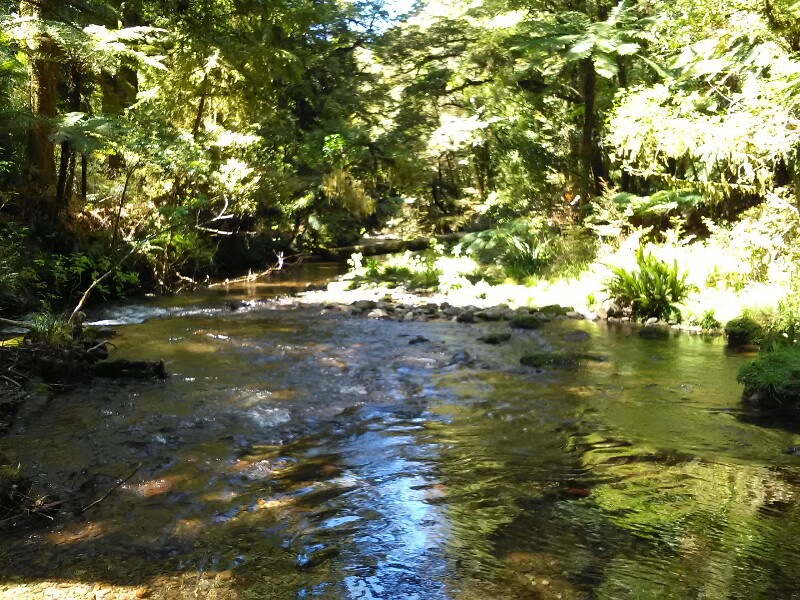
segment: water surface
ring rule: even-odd
[[[475,341],[485,331],[506,329],[506,324],[400,323],[362,319],[317,307],[298,309],[270,297],[285,287],[214,291],[114,309],[95,318],[139,323],[119,327],[115,355],[127,358],[164,358],[172,376],[165,382],[126,384],[100,382],[59,397],[41,417],[18,424],[14,434],[0,440],[0,452],[22,463],[38,482],[54,486],[75,512],[132,473],[130,480],[84,514],[62,516],[42,529],[7,534],[0,556],[0,570],[8,595],[36,581],[145,587],[150,597],[463,599],[488,598],[790,598],[800,590],[798,551],[800,460],[785,451],[799,443],[794,428],[743,412],[734,375],[743,357],[727,354],[721,340],[682,336],[665,341],[643,341],[631,331],[583,322],[553,322],[540,332],[519,333],[505,346],[488,346]],[[604,359],[576,369],[528,369],[517,360],[529,348],[591,352]]]

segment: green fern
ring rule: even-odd
[[[613,277],[605,283],[605,290],[608,296],[624,308],[630,308],[634,317],[643,319],[653,317],[666,320],[673,316],[680,320],[681,316],[678,306],[695,287],[686,283],[688,272],[680,273],[676,261],[671,265],[647,253],[640,247],[635,254],[638,270],[630,272],[617,267],[612,268]]]

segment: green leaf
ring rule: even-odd
[[[581,60],[591,55],[595,47],[595,41],[593,37],[589,37],[582,40],[570,48],[565,55],[566,60],[571,61]]]

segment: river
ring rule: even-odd
[[[21,463],[39,484],[52,486],[73,512],[39,528],[6,534],[0,552],[0,597],[188,598],[334,598],[437,599],[558,598],[571,599],[800,598],[800,459],[786,451],[799,444],[797,427],[751,414],[741,407],[735,374],[744,357],[728,353],[721,339],[682,335],[666,340],[643,340],[630,329],[572,320],[552,322],[537,332],[516,332],[509,343],[490,347],[475,340],[484,332],[509,330],[505,323],[398,322],[358,318],[317,307],[296,308],[278,296],[303,287],[308,273],[298,279],[230,290],[218,290],[111,308],[94,318],[122,321],[113,354],[116,358],[163,358],[172,377],[160,383],[97,382],[57,397],[42,415],[22,422],[0,442],[0,452]],[[530,369],[519,364],[520,355],[527,349],[588,351],[604,359],[575,368]],[[80,515],[87,499],[98,499],[132,473],[132,478]],[[319,282],[331,273],[315,272]]]

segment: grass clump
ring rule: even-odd
[[[766,410],[796,417],[800,416],[800,347],[784,347],[768,352],[762,352],[757,358],[741,367],[737,379],[744,386],[743,401]]]

